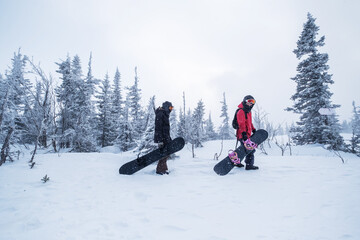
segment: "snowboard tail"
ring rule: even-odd
[[[222,176],[227,174],[233,169],[234,165],[228,155],[227,157],[222,160],[215,165],[213,170],[217,173],[217,174]],[[268,137],[268,133],[266,130],[260,129],[259,128],[249,139],[257,145],[259,145],[265,141]],[[237,154],[239,159],[241,160],[245,158],[250,153],[256,151],[254,150],[250,150],[250,151],[245,148],[243,144],[241,144],[238,148],[234,149]]]
[[[184,147],[185,143],[184,139],[180,137],[178,137],[173,140],[167,144],[162,148],[157,149],[143,156],[139,157],[138,158],[127,163],[126,163],[120,167],[119,172],[120,174],[131,175],[137,172],[155,162],[178,151],[179,151]]]

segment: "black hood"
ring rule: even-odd
[[[250,112],[252,109],[254,105],[249,106],[246,104],[246,100],[252,99],[256,100],[255,99],[253,96],[249,95],[248,95],[246,96],[245,96],[242,103],[243,103],[243,107],[245,112]]]
[[[170,108],[172,105],[172,103],[168,101],[166,101],[162,104],[162,108],[168,113],[172,112],[171,111]]]

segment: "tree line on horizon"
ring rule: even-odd
[[[34,154],[38,147],[45,148],[51,146],[55,152],[61,149],[69,149],[75,152],[89,152],[98,151],[100,147],[115,145],[123,151],[134,150],[145,153],[157,148],[153,141],[155,114],[155,95],[149,99],[146,107],[141,105],[141,91],[137,69],[135,69],[133,86],[122,87],[120,71],[116,69],[113,79],[107,72],[102,80],[95,78],[92,73],[92,55],[89,59],[87,72],[84,76],[80,58],[77,54],[72,59],[69,55],[66,60],[56,63],[58,67],[57,72],[61,81],[60,86],[55,86],[53,77],[44,73],[40,66],[35,64],[26,55],[22,55],[20,49],[11,60],[11,66],[4,76],[0,74],[0,127],[1,153],[1,162],[14,159],[10,147],[15,144],[28,144],[35,145]],[[184,108],[179,108],[179,117],[175,109],[170,116],[172,138],[182,137],[196,147],[200,147],[205,140],[228,139],[234,138],[229,122],[225,94],[222,102],[222,112],[223,124],[216,130],[210,115],[205,121],[205,105],[201,99],[194,110],[186,109],[185,92],[183,99]]]

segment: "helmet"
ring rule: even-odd
[[[253,107],[255,103],[255,100],[253,96],[249,95],[245,96],[242,103],[243,103],[244,111],[246,112],[250,112]],[[251,103],[251,105],[250,106],[246,103]]]
[[[253,100],[253,105],[255,102],[255,98],[250,95],[248,95],[244,97],[243,102],[245,105],[248,100]]]

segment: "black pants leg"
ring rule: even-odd
[[[254,164],[254,156],[255,150],[254,150],[246,156],[245,161],[246,165],[248,165],[253,166]]]

